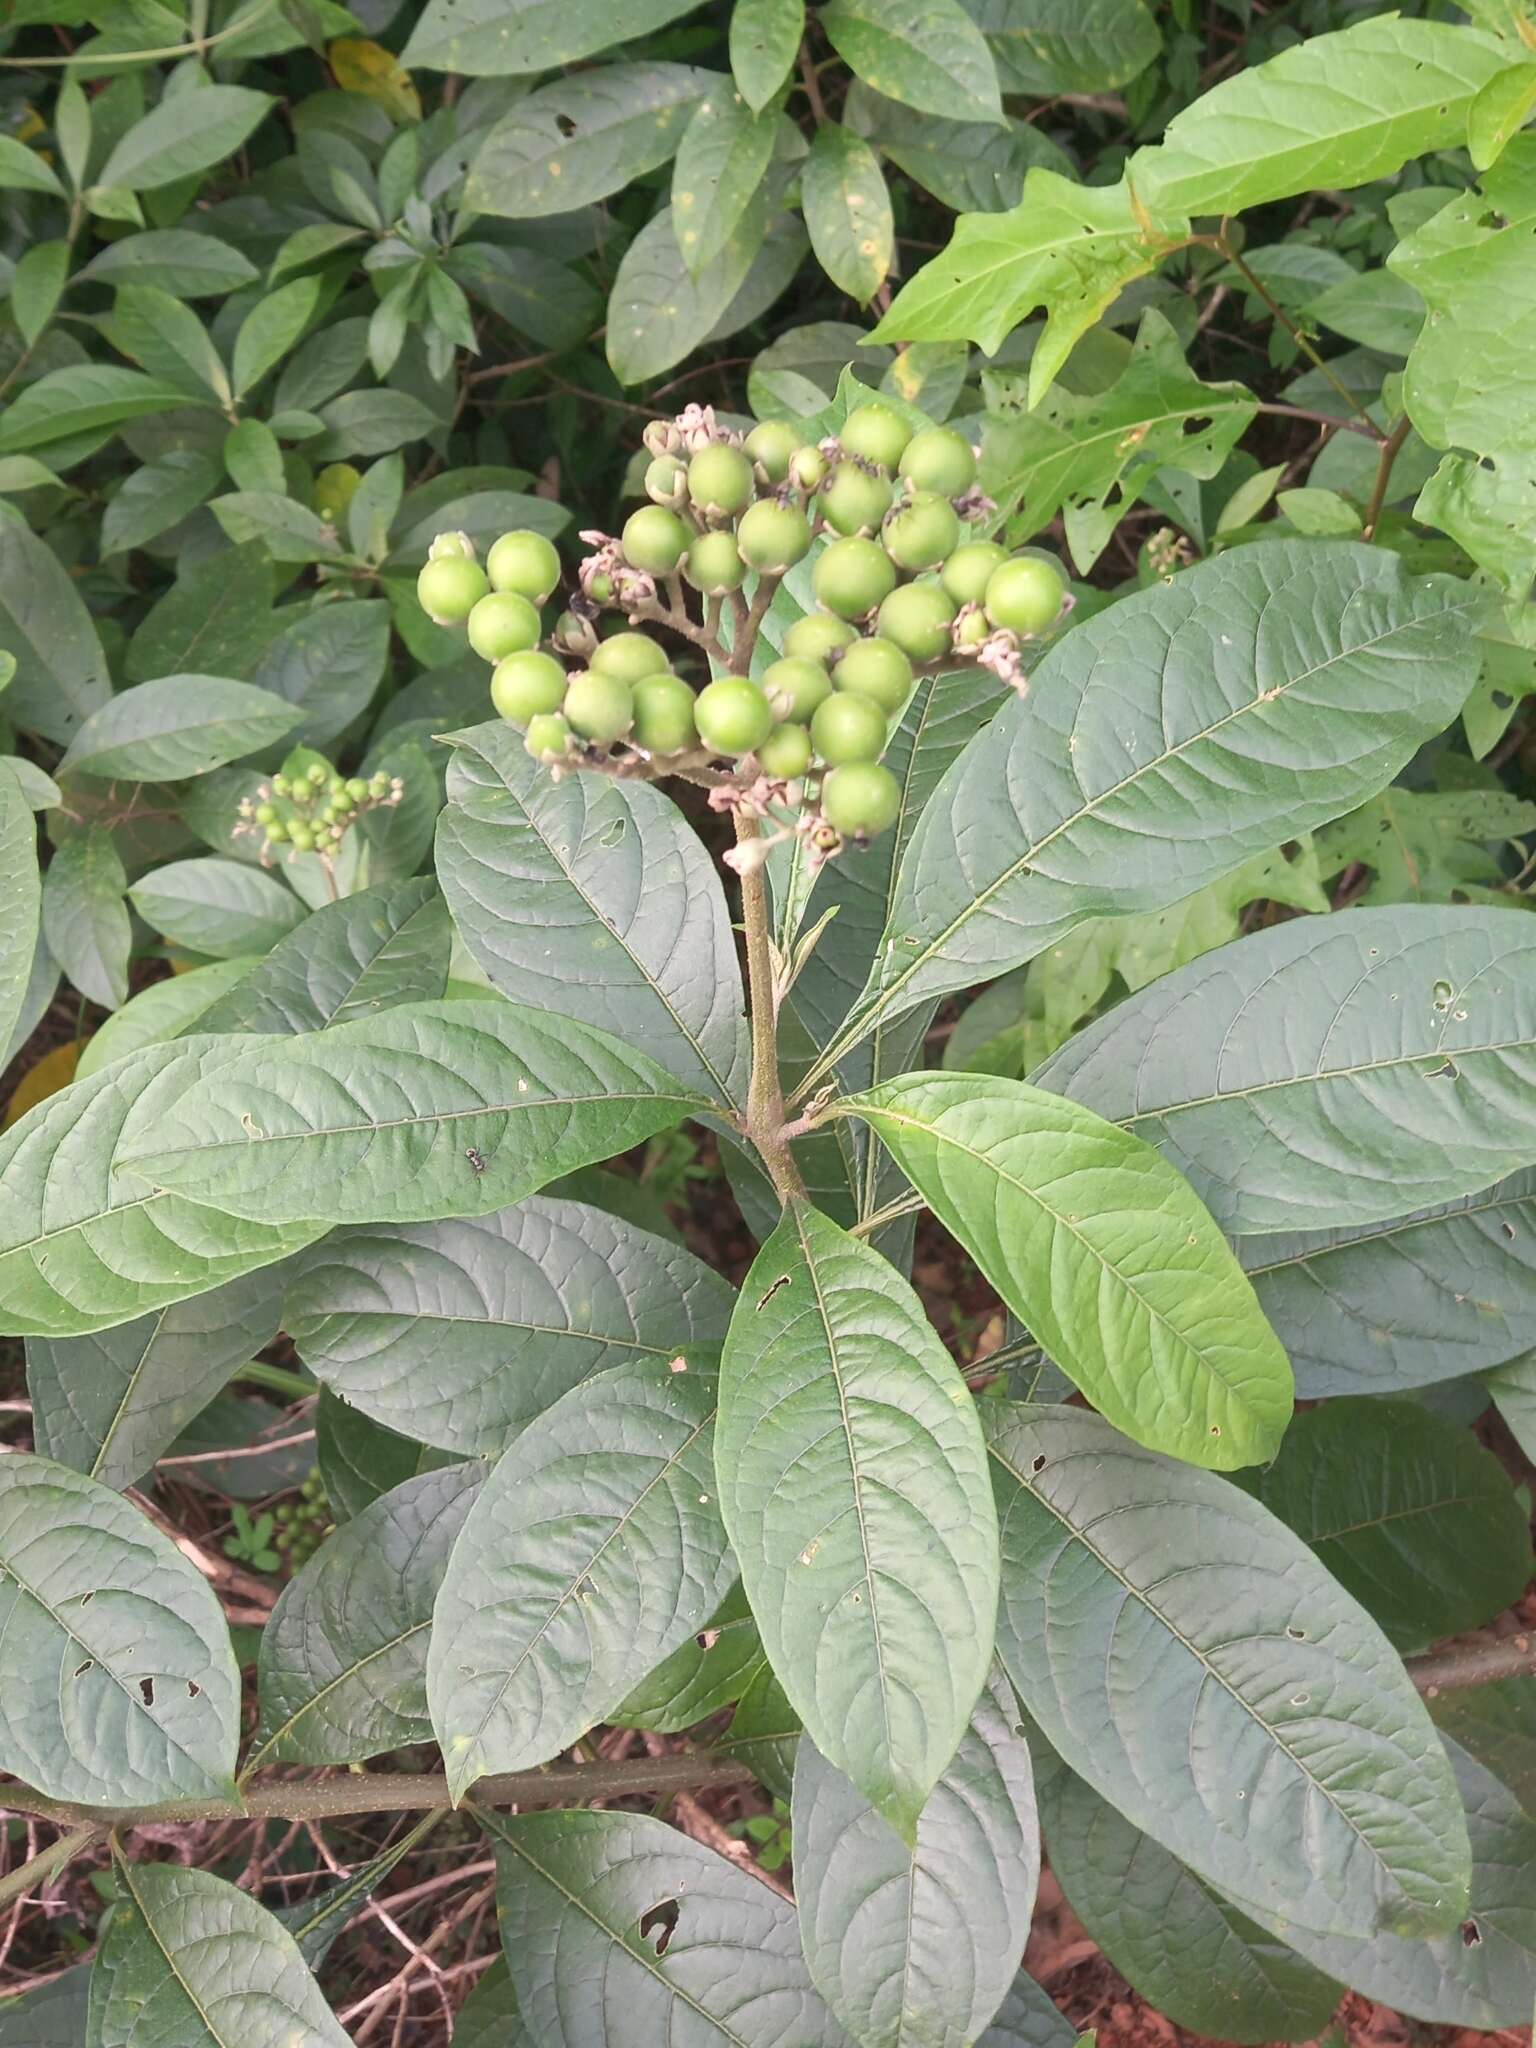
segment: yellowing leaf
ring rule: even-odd
[[[45,1055],[25,1073],[10,1097],[0,1128],[8,1129],[28,1111],[66,1086],[74,1077],[79,1059],[89,1039],[81,1038],[58,1046]]]
[[[332,73],[340,89],[359,94],[382,106],[396,121],[418,121],[423,117],[420,97],[409,72],[402,67],[395,55],[374,41],[346,37],[330,44],[327,55]]]

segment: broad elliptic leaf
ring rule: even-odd
[[[232,1054],[213,1085],[194,1085],[122,1151],[119,1163],[131,1176],[268,1224],[295,1221],[318,1211],[333,1223],[420,1221],[488,1213],[535,1191],[563,1172],[616,1155],[704,1106],[651,1062],[603,1033],[501,1001],[449,1001],[416,1005],[284,1041],[261,1040]]]
[[[485,1474],[479,1463],[463,1463],[408,1479],[335,1530],[285,1588],[261,1636],[259,1672],[260,1723],[248,1767],[269,1763],[345,1764],[432,1739],[424,1679],[433,1606],[453,1546]]]
[[[37,827],[20,779],[8,764],[0,760],[0,1053],[9,1047],[16,1024],[22,1015],[38,941],[41,901],[37,848]]]
[[[918,112],[855,81],[844,104],[844,120],[934,197],[957,212],[1000,212],[1019,205],[1027,172],[1033,167],[1066,170],[1067,160],[1057,146],[1037,128],[1022,121],[1008,124],[950,119]]]
[[[329,2008],[292,1935],[256,1900],[212,1873],[165,1863],[130,1863],[120,1858],[114,1868],[120,1892],[92,1975],[89,2048],[243,2048],[265,2043],[303,2044],[303,2048],[349,2048],[349,2038]]]
[[[211,1586],[165,1535],[111,1489],[40,1456],[15,1452],[0,1460],[0,1629],[7,1655],[7,1708],[0,1726],[0,1767],[49,1797],[93,1806],[136,1807],[179,1798],[231,1798],[240,1715],[239,1676],[222,1612]]]
[[[806,1205],[793,1203],[751,1267],[733,1318],[722,1364],[716,1464],[722,1509],[766,1651],[783,1688],[821,1751],[909,1842],[925,1800],[955,1752],[990,1665],[996,1562],[995,1528],[976,1413],[962,1381],[908,1284],[881,1255]]]
[[[687,271],[695,277],[722,253],[732,233],[754,198],[769,168],[780,126],[779,112],[756,113],[724,80],[716,79],[708,96],[697,105],[678,145],[671,186],[672,222]]]
[[[1165,908],[1254,856],[1355,807],[1388,782],[1420,745],[1454,716],[1477,678],[1469,624],[1482,602],[1465,582],[1407,577],[1397,556],[1353,543],[1279,540],[1242,547],[1116,604],[1069,632],[1036,669],[1028,699],[1009,701],[949,771],[919,823],[902,862],[881,961],[830,1062],[881,1018],[1024,963],[1089,917]]]
[[[521,75],[554,70],[617,45],[644,37],[693,10],[698,0],[477,0],[427,0],[400,60],[404,66],[465,73],[471,77]]]
[[[805,0],[737,0],[730,13],[729,52],[733,77],[744,101],[753,111],[761,111],[782,87],[794,65],[805,27]]]
[[[712,86],[725,87],[718,75],[677,63],[620,62],[553,79],[517,101],[480,143],[466,184],[465,203],[477,213],[521,219],[566,214],[606,198],[674,156],[693,111]]]
[[[1141,0],[976,0],[962,0],[967,12],[983,31],[1004,92],[1038,95],[1104,92],[1133,80],[1157,55],[1161,44],[1157,23]]]
[[[525,1429],[496,1464],[453,1552],[434,1612],[427,1666],[428,1700],[452,1795],[457,1800],[483,1775],[541,1765],[611,1713],[635,1679],[705,1627],[735,1577],[711,1474],[717,1384],[713,1374],[643,1360],[621,1365],[579,1385]]]
[[[82,773],[103,779],[174,780],[193,777],[283,739],[300,722],[293,706],[265,690],[223,677],[183,674],[145,683],[119,693],[94,713],[76,733],[58,768],[59,774]]]
[[[706,1627],[659,1664],[614,1709],[611,1718],[616,1725],[672,1733],[691,1728],[709,1716],[739,1701],[759,1674],[767,1669],[759,1635],[743,1590],[739,1582],[729,1592]]]
[[[882,94],[933,114],[1000,122],[1004,119],[993,60],[983,37],[959,0],[833,0],[820,12],[820,24],[835,49],[860,79]]]
[[[305,917],[305,908],[296,895],[274,876],[238,860],[207,857],[176,860],[141,877],[128,891],[134,907],[145,921],[172,943],[219,958],[267,951]]]
[[[1536,1170],[1528,1169],[1474,1196],[1386,1223],[1327,1232],[1274,1234],[1239,1240],[1237,1248],[1266,1316],[1291,1357],[1299,1396],[1310,1399],[1354,1393],[1391,1393],[1512,1364],[1529,1352],[1536,1323]]]
[[[233,155],[276,102],[271,96],[238,86],[204,83],[192,92],[167,97],[123,134],[97,175],[98,185],[137,192],[158,188],[195,174]]]
[[[1009,1306],[1100,1411],[1135,1440],[1191,1463],[1224,1471],[1273,1456],[1292,1413],[1292,1381],[1288,1363],[1226,1241],[1185,1182],[1150,1149],[1089,1112],[1010,1079],[959,1073],[919,1073],[880,1084],[845,1107],[869,1123],[942,1222],[959,1239]]]
[[[818,127],[801,174],[802,207],[814,254],[833,282],[861,305],[869,302],[886,278],[895,254],[894,220],[889,194],[877,155],[866,141],[849,129],[831,121]]]
[[[82,996],[110,1011],[121,1007],[127,996],[132,929],[124,898],[128,877],[111,831],[92,824],[57,847],[42,878],[42,930],[51,955]]]
[[[194,1037],[137,1051],[40,1103],[0,1138],[0,1327],[10,1334],[55,1337],[105,1329],[277,1261],[323,1233],[329,1224],[243,1221],[118,1172],[118,1153],[158,1124],[167,1105],[201,1075],[215,1076],[243,1049],[226,1038]]]
[[[518,1432],[590,1375],[629,1361],[713,1367],[728,1326],[734,1296],[728,1286],[690,1253],[584,1203],[533,1197],[488,1216],[390,1229],[357,1228],[333,1233],[290,1271],[284,1324],[308,1367],[351,1406],[398,1431],[464,1455],[498,1455]]]
[[[688,274],[670,207],[662,209],[633,239],[620,262],[609,299],[606,350],[609,364],[621,384],[639,384],[674,366],[712,335],[738,295],[763,244],[766,224],[766,195],[760,191],[733,229],[719,255],[695,275]]]
[[[1473,1193],[1536,1159],[1529,1091],[1536,1078],[1536,932],[1520,912],[1479,906],[1396,905],[1360,911],[1319,924],[1304,918],[1252,934],[1149,986],[1071,1039],[1034,1073],[1038,1086],[1070,1096],[1146,1140],[1186,1176],[1226,1230],[1247,1233],[1373,1224]]]
[[[232,1376],[278,1333],[283,1295],[278,1273],[270,1267],[99,1333],[57,1339],[33,1338],[26,1343],[27,1373],[37,1452],[120,1491],[138,1482]]]
[[[215,1032],[297,1034],[355,1021],[400,1005],[440,999],[445,991],[452,936],[444,900],[430,876],[371,888],[321,907],[277,944],[255,972],[244,976],[203,1014],[202,1029]]]
[[[748,1054],[739,969],[723,889],[712,860],[667,795],[645,783],[572,775],[556,783],[528,757],[519,733],[499,721],[455,735],[446,806],[439,823],[436,866],[456,927],[495,987],[515,1001],[577,1018],[614,1034],[727,1107],[744,1099]]]
[[[0,453],[39,449],[51,443],[118,426],[126,421],[188,405],[187,394],[176,386],[125,367],[108,364],[80,363],[48,372],[10,401],[0,425]]]
[[[66,745],[81,721],[109,699],[112,690],[105,654],[89,611],[60,559],[19,520],[0,520],[0,649],[16,658],[16,673],[5,694],[6,717],[20,728]]]
[[[120,1057],[150,1045],[166,1042],[191,1029],[220,999],[258,964],[257,956],[238,956],[168,976],[141,989],[120,1009],[107,1018],[87,1042],[76,1068],[76,1079],[85,1079]]]
[[[1413,1402],[1358,1398],[1329,1401],[1296,1417],[1272,1463],[1242,1480],[1254,1497],[1305,1540],[1341,1585],[1369,1611],[1401,1652],[1482,1626],[1518,1600],[1533,1573],[1529,1516],[1501,1463],[1472,1433]]]
[[[1176,1857],[1126,1820],[1079,1778],[1059,1765],[1040,1785],[1040,1804],[1053,1872],[1091,1939],[1161,2015],[1227,2044],[1309,2040],[1321,2034],[1342,1996],[1342,1985],[1323,1975],[1183,1866]]]
[[[1231,1483],[1131,1446],[1098,1416],[1069,1409],[985,1403],[999,1500],[1003,1563],[997,1651],[1023,1702],[1062,1757],[1119,1811],[1234,1899],[1258,1903],[1296,1925],[1368,1940],[1384,1928],[1424,1938],[1458,1926],[1465,1912],[1470,1855],[1454,1781],[1423,1707],[1388,1640],[1293,1533]]]
[[[915,1849],[908,1847],[807,1737],[798,1747],[793,1800],[794,1866],[802,1942],[812,1979],[860,2048],[951,2048],[974,2039],[1008,1994],[1029,1929],[1040,1861],[1029,1749],[1013,1729],[1018,1714],[1007,1681],[997,1674],[979,1698],[959,1749],[934,1788],[919,1819]]]
[[[252,680],[293,707],[296,727],[295,743],[320,748],[330,745],[370,705],[386,670],[390,644],[390,611],[383,599],[328,603],[315,610],[300,609],[265,651]]]
[[[351,1519],[403,1481],[455,1462],[448,1453],[410,1440],[355,1410],[324,1386],[315,1409],[316,1460],[337,1523]]]
[[[476,1814],[497,1849],[499,1914],[505,1954],[525,2028],[541,2048],[599,2048],[618,2041],[671,2042],[678,2048],[841,2048],[845,2038],[810,1982],[801,1950],[794,1907],[732,1863],[655,1819],[630,1813],[573,1811],[522,1815]]]

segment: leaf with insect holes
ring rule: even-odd
[[[515,102],[479,143],[466,188],[466,201],[477,213],[521,219],[564,214],[602,200],[669,160],[677,152],[694,110],[718,81],[716,74],[680,64],[621,61],[549,81]]]

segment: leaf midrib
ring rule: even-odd
[[[1406,1232],[1453,1224],[1462,1218],[1494,1213],[1508,1207],[1522,1207],[1536,1203],[1536,1189],[1524,1194],[1497,1196],[1495,1191],[1489,1191],[1489,1197],[1436,1215],[1410,1215],[1332,1242],[1313,1244],[1301,1252],[1265,1265],[1244,1267],[1250,1277],[1304,1267],[1314,1260],[1335,1253],[1347,1252],[1358,1245],[1380,1242]]]
[[[414,1636],[431,1627],[431,1617],[412,1624],[401,1632],[362,1656],[356,1658],[293,1711],[249,1757],[242,1773],[242,1778],[260,1763],[306,1715],[314,1711],[336,1689],[348,1683],[374,1661],[390,1654]]]

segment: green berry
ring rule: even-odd
[[[664,454],[653,459],[645,473],[645,494],[654,502],[667,505],[675,503],[685,483],[686,466],[676,455]]]
[[[950,649],[950,631],[956,607],[938,582],[918,582],[893,590],[880,607],[877,623],[880,636],[895,642],[914,662],[932,662]]]
[[[837,689],[869,697],[888,715],[903,705],[910,690],[913,677],[912,665],[904,651],[889,639],[871,637],[857,641],[843,652],[836,669]]]
[[[642,507],[629,516],[622,530],[621,543],[625,559],[635,568],[652,575],[668,575],[674,572],[686,551],[691,537],[690,529],[676,513],[663,506],[653,504]]]
[[[445,530],[434,537],[429,546],[428,555],[430,560],[454,557],[461,557],[473,561],[477,553],[469,536],[461,530]]]
[[[348,795],[356,802],[361,802],[367,799],[370,791],[367,782],[360,778],[350,778],[346,785]]]
[[[351,812],[354,807],[354,799],[344,782],[334,793],[328,808],[334,815],[343,816]]]
[[[765,774],[777,778],[789,780],[804,776],[811,763],[813,748],[809,730],[802,724],[788,723],[776,727],[762,743],[758,750],[758,760]]]
[[[368,786],[369,795],[376,800],[383,798],[389,791],[389,778],[384,772],[377,772],[370,779]]]
[[[877,760],[884,748],[887,736],[887,721],[884,713],[871,698],[838,691],[823,702],[812,716],[810,731],[816,754],[831,767],[848,762]]]
[[[469,616],[468,635],[470,646],[482,659],[495,663],[509,655],[535,647],[541,634],[539,613],[527,598],[513,592],[501,592],[482,597]]]
[[[273,776],[271,785],[274,794],[281,797],[287,797],[290,793],[291,787],[289,779],[284,774],[278,773]]]
[[[745,578],[746,570],[733,535],[725,530],[701,534],[691,543],[684,565],[684,574],[690,584],[707,596],[716,596],[737,589]]]
[[[923,429],[913,436],[900,459],[899,470],[915,490],[936,493],[950,499],[961,495],[975,483],[977,472],[977,458],[969,442],[952,428],[938,426]]]
[[[957,649],[972,650],[981,647],[991,635],[993,630],[984,612],[976,607],[972,607],[957,620],[952,631],[952,643]]]
[[[773,499],[761,499],[750,506],[740,519],[736,535],[739,551],[750,567],[765,573],[781,573],[804,558],[811,545],[811,528],[805,514],[798,507],[782,504]]]
[[[533,759],[547,763],[563,761],[569,752],[572,736],[569,724],[560,712],[537,714],[530,720],[525,739],[525,750]]]
[[[313,506],[319,517],[334,525],[341,520],[362,482],[362,475],[352,464],[336,463],[323,467],[315,477],[313,487]]]
[[[633,685],[646,676],[666,672],[668,659],[661,647],[645,633],[626,630],[602,641],[591,656],[589,667]]]
[[[311,787],[317,789],[329,780],[329,772],[326,767],[319,763],[314,763],[307,771],[307,779]]]
[[[837,437],[846,452],[893,471],[914,434],[908,424],[891,408],[877,402],[862,405],[850,413]]]
[[[694,692],[678,677],[665,673],[647,677],[634,686],[634,724],[632,736],[635,743],[653,754],[670,755],[685,751],[697,742]]]
[[[572,678],[565,693],[564,714],[573,731],[588,741],[606,744],[628,735],[633,723],[634,711],[633,694],[629,685],[608,673],[588,669]]]
[[[807,723],[818,705],[831,694],[832,684],[825,669],[819,663],[800,657],[788,656],[775,661],[763,674],[762,683],[776,722]]]
[[[266,826],[266,838],[269,843],[276,844],[285,842],[288,837],[288,827],[280,820],[275,820]]]
[[[789,477],[791,482],[806,492],[814,491],[822,484],[828,472],[829,466],[827,459],[817,446],[808,444],[797,449],[790,462]]]
[[[1007,550],[995,541],[977,540],[963,543],[952,552],[941,570],[940,579],[945,589],[957,605],[980,604],[984,598],[987,584],[994,570],[1008,559]]]
[[[693,505],[708,516],[733,517],[751,504],[755,495],[752,461],[741,449],[724,444],[711,444],[694,453],[688,465],[688,489]]]
[[[587,586],[587,593],[595,604],[608,604],[614,598],[614,586],[612,577],[605,572],[599,571],[592,576]]]
[[[277,819],[278,814],[274,806],[269,803],[263,803],[256,806],[254,813],[255,821],[263,825],[269,825]]]
[[[1032,555],[1013,558],[995,569],[987,584],[985,596],[986,613],[994,625],[1023,634],[1036,634],[1055,622],[1060,612],[1064,588],[1060,573],[1048,562]]]
[[[525,728],[532,716],[559,711],[566,695],[567,677],[562,664],[549,654],[534,650],[526,650],[506,657],[496,667],[491,678],[491,699],[498,714],[511,724]]]
[[[315,834],[309,826],[296,820],[289,828],[288,837],[295,850],[302,852],[313,851],[315,844]]]
[[[885,550],[874,540],[858,537],[845,537],[831,543],[816,560],[812,573],[813,590],[819,602],[834,615],[849,620],[860,619],[880,604],[895,586],[896,572]]]
[[[897,817],[900,806],[900,788],[894,775],[878,762],[858,761],[836,767],[822,781],[820,797],[823,816],[843,836],[865,839],[888,830]]]
[[[746,437],[744,449],[749,459],[760,468],[770,484],[779,485],[788,477],[791,462],[800,445],[799,435],[786,422],[768,421],[755,426]]]
[[[773,714],[766,695],[754,682],[742,677],[723,677],[707,685],[695,702],[695,715],[700,738],[713,753],[735,757],[755,751],[773,728]]]
[[[786,655],[812,660],[826,665],[834,655],[858,637],[856,629],[845,621],[823,613],[811,613],[797,620],[785,635],[783,646]]]
[[[919,571],[938,566],[956,548],[960,537],[960,521],[948,499],[933,493],[919,492],[887,520],[881,537],[893,561],[906,570]]]
[[[552,543],[545,536],[529,530],[518,530],[502,535],[490,548],[486,561],[486,573],[493,591],[515,593],[538,605],[547,599],[560,580],[561,568],[559,557]]]
[[[478,564],[461,557],[446,556],[429,561],[419,574],[416,587],[418,600],[430,619],[441,626],[461,623],[484,598],[489,588],[485,574]]]
[[[888,478],[860,467],[857,463],[846,462],[839,465],[820,493],[818,503],[823,518],[835,532],[845,535],[877,531],[891,504],[894,491]]]

